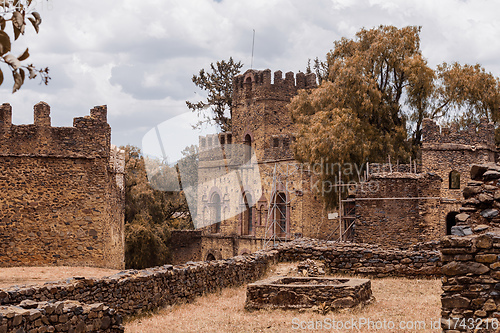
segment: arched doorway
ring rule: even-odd
[[[447,235],[451,235],[451,228],[456,225],[456,221],[455,219],[458,214],[458,212],[449,212],[446,217],[446,233]]]
[[[215,256],[211,253],[209,253],[206,258],[206,261],[211,261],[216,260]]]

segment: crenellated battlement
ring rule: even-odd
[[[97,157],[108,158],[110,154],[110,141],[111,129],[107,122],[107,106],[98,106],[91,109],[90,116],[78,117],[73,119],[73,127],[51,127],[50,106],[44,102],[39,102],[34,107],[34,123],[27,125],[12,125],[12,106],[6,102],[0,106],[0,156],[9,156],[57,157],[80,158],[93,158]]]
[[[214,134],[210,134],[203,136],[199,136],[199,152],[208,150],[228,144],[232,144],[232,133],[230,132],[226,132],[222,133]]]
[[[468,128],[460,130],[457,124],[455,124],[450,127],[441,127],[434,121],[430,119],[424,119],[422,126],[422,142],[425,148],[426,145],[453,144],[473,146],[474,148],[479,148],[495,150],[495,142],[494,125],[488,122],[484,119],[481,119],[479,126],[469,126]]]
[[[306,89],[313,88],[317,86],[315,73],[307,74],[300,72],[295,75],[293,72],[286,72],[284,79],[282,71],[278,71],[274,72],[274,78],[272,83],[271,78],[271,69],[261,70],[254,70],[250,69],[243,74],[234,77],[233,82],[233,92],[234,96],[233,100],[237,102],[243,99],[254,98],[266,98],[283,99],[288,100],[296,94],[299,89]]]

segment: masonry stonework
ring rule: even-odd
[[[494,140],[494,126],[483,119],[479,125],[460,130],[456,126],[449,128],[440,128],[433,120],[423,119],[421,165],[398,165],[379,168],[380,173],[370,173],[367,182],[358,188],[355,201],[356,215],[354,238],[356,242],[364,242],[378,244],[388,247],[407,247],[412,244],[438,239],[451,233],[452,227],[457,224],[456,218],[462,211],[462,192],[471,187],[467,186],[471,180],[470,167],[474,164],[493,163],[495,160],[496,148]]]
[[[0,108],[0,266],[22,266],[65,265],[106,267],[119,269],[124,267],[124,153],[110,144],[111,131],[106,119],[107,111],[105,106],[94,107],[89,116],[74,118],[73,127],[51,127],[49,104],[41,102],[34,106],[34,125],[12,125],[12,107],[5,103]]]

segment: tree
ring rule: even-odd
[[[170,231],[176,229],[192,229],[192,223],[187,203],[182,192],[167,192],[154,189],[149,184],[143,157],[139,148],[131,146],[121,147],[126,151],[125,166],[125,198],[126,202],[125,213],[125,236],[126,240],[125,259],[127,268],[143,268],[166,264],[170,260],[169,248]],[[175,167],[171,169],[176,173]]]
[[[464,126],[477,122],[484,117],[494,122],[499,123],[500,89],[499,80],[478,65],[441,64],[435,71],[429,67],[420,50],[420,27],[404,27],[400,29],[392,26],[382,26],[372,29],[361,29],[353,39],[342,38],[334,43],[334,49],[328,53],[326,63],[316,59],[313,69],[323,77],[317,89],[300,91],[288,106],[300,132],[294,148],[296,158],[300,161],[313,164],[320,163],[330,172],[321,174],[322,182],[333,183],[338,182],[336,169],[325,167],[333,164],[337,166],[347,163],[360,166],[367,162],[385,162],[388,157],[403,162],[411,156],[416,157],[421,143],[422,122],[424,118],[437,119],[444,116],[457,120]],[[324,196],[331,205],[338,198],[328,191]],[[308,71],[312,71],[309,61]]]
[[[451,114],[452,121],[458,122],[461,127],[466,127],[473,124],[478,124],[481,118],[485,118],[488,122],[493,122],[495,126],[495,135],[496,143],[500,145],[500,80],[489,73],[479,64],[471,65],[461,65],[456,62],[450,65],[445,62],[437,67],[437,76],[439,83],[436,90],[436,97],[438,101],[438,107],[435,109],[442,114]]]
[[[311,91],[302,91],[291,101],[290,108],[293,118],[298,125],[300,133],[295,146],[296,157],[302,162],[317,163],[321,158],[322,163],[352,163],[363,164],[366,160],[383,162],[389,155],[396,159],[406,160],[410,155],[410,147],[407,138],[407,115],[404,111],[405,103],[411,109],[421,108],[426,96],[427,75],[432,74],[421,54],[419,35],[420,27],[407,27],[400,29],[389,26],[381,26],[374,29],[361,29],[354,40],[344,38],[334,43],[334,49],[327,54],[328,75],[317,88]],[[322,177],[331,178],[337,175],[330,174]],[[321,64],[314,67],[321,69]]]
[[[186,101],[187,107],[194,112],[197,112],[199,116],[205,118],[197,123],[197,128],[206,123],[215,123],[223,132],[231,130],[232,102],[232,85],[233,77],[239,73],[243,65],[240,61],[235,62],[231,56],[228,61],[222,60],[215,63],[211,63],[211,72],[207,73],[204,69],[200,70],[199,75],[193,75],[192,80],[195,85],[203,90],[207,91],[207,97],[206,101],[201,101],[193,103]],[[209,107],[212,114],[207,114],[206,111]]]
[[[33,79],[40,75],[43,83],[47,85],[50,78],[48,74],[49,68],[41,69],[36,69],[33,64],[25,65],[21,64],[30,56],[28,48],[20,55],[16,56],[11,53],[13,41],[17,40],[20,35],[25,35],[26,19],[30,21],[37,34],[41,23],[41,17],[39,13],[35,11],[32,5],[32,0],[16,0],[12,1],[4,0],[0,0],[0,62],[6,64],[11,71],[14,79],[13,93],[20,89],[24,82],[27,70],[29,75],[28,78]],[[11,22],[13,38],[6,32],[7,22]],[[0,86],[4,80],[4,75],[0,67]]]

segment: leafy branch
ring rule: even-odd
[[[29,73],[28,78],[33,79],[40,75],[42,81],[46,86],[50,79],[48,67],[38,69],[32,64],[23,66],[22,61],[24,61],[30,56],[28,48],[19,56],[16,56],[11,53],[12,49],[12,42],[18,39],[20,35],[24,35],[27,19],[33,26],[34,29],[38,34],[40,25],[42,21],[40,14],[31,8],[32,0],[16,0],[12,1],[4,0],[0,0],[0,62],[7,64],[11,70],[14,80],[13,93],[20,89],[24,82],[26,77],[26,73]],[[9,21],[12,28],[13,36],[13,40],[6,31]],[[4,82],[4,74],[0,68],[0,85]]]

